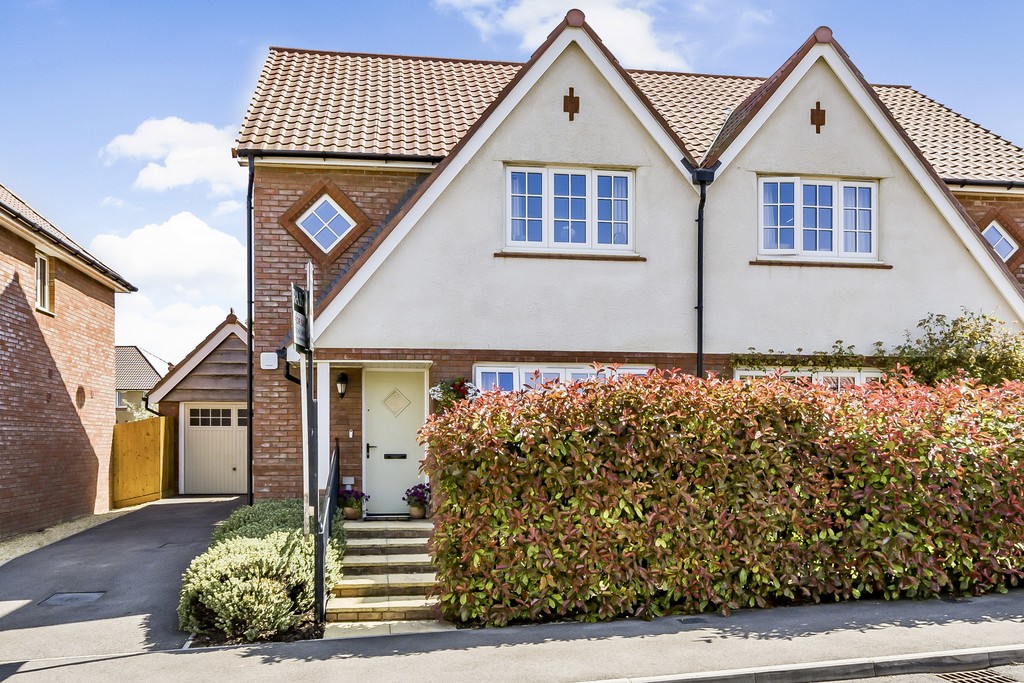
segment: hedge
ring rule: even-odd
[[[178,612],[180,628],[184,631],[199,634],[218,634],[229,639],[250,642],[275,638],[302,624],[314,606],[314,540],[302,535],[302,503],[297,499],[260,501],[251,506],[238,507],[212,534],[210,549],[194,559],[183,576]],[[340,559],[345,549],[345,534],[342,524],[332,525],[332,536],[327,548],[326,575],[328,586],[341,578]]]
[[[435,491],[433,551],[443,613],[451,620],[494,625],[565,618],[593,620],[622,616],[653,617],[671,611],[696,612],[868,596],[925,598],[943,592],[975,594],[1017,583],[1024,567],[1024,383],[1009,383],[995,389],[957,380],[928,387],[901,377],[837,393],[819,385],[773,377],[755,381],[705,380],[673,371],[600,383],[551,384],[534,391],[485,394],[429,419],[420,436],[429,449],[425,467]]]

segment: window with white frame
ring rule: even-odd
[[[325,253],[329,252],[356,223],[329,195],[323,195],[296,221],[299,226]]]
[[[477,387],[482,391],[498,390],[511,391],[536,387],[551,381],[570,382],[591,379],[605,379],[618,375],[632,374],[645,376],[652,366],[620,366],[614,369],[606,367],[599,373],[590,365],[553,366],[524,363],[506,365],[477,365],[474,369],[474,380]]]
[[[128,407],[124,399],[124,394],[120,391],[115,391],[115,407],[118,409],[124,409]]]
[[[882,372],[876,369],[838,369],[824,370],[777,368],[758,370],[738,368],[734,372],[734,378],[741,379],[764,377],[781,372],[781,376],[786,379],[808,378],[817,383],[823,384],[834,390],[838,391],[851,386],[861,385],[882,378]]]
[[[633,211],[634,207],[634,174],[629,171],[535,167],[507,167],[506,246],[514,249],[574,252],[599,251],[632,251],[634,247]]]
[[[795,256],[826,260],[877,258],[877,183],[848,180],[790,177],[764,177],[759,180],[759,253],[765,256]]]
[[[232,426],[232,410],[228,408],[191,408],[189,412],[189,426],[197,427],[228,427]]]
[[[48,312],[52,312],[53,308],[53,296],[51,274],[51,262],[49,257],[43,254],[37,253],[35,260],[36,306],[36,308]]]
[[[1011,256],[1017,251],[1018,246],[998,222],[992,221],[983,232],[983,236],[1004,262],[1008,261]]]

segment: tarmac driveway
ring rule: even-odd
[[[125,653],[180,648],[188,636],[179,630],[176,610],[183,573],[193,558],[205,550],[213,528],[243,502],[243,497],[181,497],[162,500],[0,565],[0,663],[57,657]]]

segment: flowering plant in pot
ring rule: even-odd
[[[370,496],[358,489],[340,489],[338,496],[338,506],[343,509],[344,518],[351,520],[359,519],[362,515],[362,509],[363,503],[369,500]]]
[[[410,511],[410,516],[414,519],[421,519],[425,517],[430,505],[431,495],[430,487],[429,483],[422,483],[413,486],[407,489],[403,498],[409,507]]]
[[[474,384],[462,377],[459,377],[449,381],[442,381],[430,388],[429,392],[430,398],[436,402],[439,410],[443,412],[459,401],[464,400],[473,400],[481,393]]]

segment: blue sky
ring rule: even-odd
[[[1019,74],[1019,36],[1024,27],[1024,1],[830,2],[823,0],[581,0],[283,1],[0,0],[0,62],[5,65],[4,94],[0,101],[0,181],[141,288],[139,293],[118,296],[118,344],[138,344],[168,361],[177,361],[222,319],[229,307],[244,311],[244,172],[231,162],[229,152],[269,46],[524,61],[571,6],[583,8],[590,23],[626,67],[768,76],[820,25],[827,24],[870,82],[909,84],[1017,144],[1024,144],[1024,81]]]

